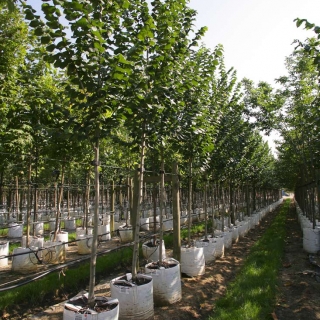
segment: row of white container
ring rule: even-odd
[[[297,215],[301,228],[303,232],[303,248],[306,252],[311,253],[317,253],[320,249],[320,223],[317,219],[316,222],[315,228],[313,228],[313,224],[304,214],[297,202],[295,202]]]
[[[206,239],[208,241],[197,241],[197,247],[203,247],[205,252],[203,257],[207,257],[207,261],[215,256],[221,256],[225,247],[231,247],[232,241],[236,242],[239,236],[243,236],[254,226],[258,224],[260,220],[267,212],[273,209],[274,204],[255,213],[251,216],[246,218],[241,222],[237,221],[235,226],[231,226],[230,228],[226,228],[222,231],[215,231],[215,237]],[[29,248],[27,248],[27,256],[34,255],[38,248],[49,247],[49,252],[45,252],[44,257],[47,257],[47,261],[53,263],[60,263],[64,261],[65,257],[65,246],[61,246],[61,242],[68,242],[68,232],[61,232],[57,234],[56,243],[57,241],[56,249],[50,249],[56,245],[50,241],[43,244],[38,242],[41,237],[35,237],[29,241]],[[92,240],[92,235],[90,233],[86,235],[77,232],[78,254],[89,254],[91,250]],[[115,229],[119,229],[120,241],[125,242],[132,241],[133,237],[133,233],[132,228],[125,225],[119,225],[124,222],[115,223]],[[110,225],[99,225],[98,230],[101,240],[108,240],[111,238],[110,233]],[[18,262],[18,269],[14,265],[13,270],[18,271],[25,272],[29,264],[32,270],[36,267],[34,263],[34,259],[29,258],[25,263]],[[16,224],[12,224],[9,233],[13,238],[22,237],[22,225]],[[153,217],[149,218],[141,219],[141,226],[153,226]],[[172,218],[164,220],[163,227],[164,230],[172,229]],[[0,256],[6,256],[7,245],[4,242],[0,247],[3,251]],[[19,254],[25,249],[22,242],[22,247],[16,249]],[[7,265],[6,259],[0,259],[0,265]],[[192,255],[190,248],[181,248],[187,253]],[[187,220],[187,216],[181,216],[181,220],[184,224]],[[187,274],[191,275],[194,272],[189,272],[187,267]],[[221,220],[216,220],[217,225]],[[199,266],[200,271],[204,266]],[[146,223],[146,219],[149,219],[149,223]],[[158,229],[161,225],[157,223]],[[83,230],[81,227],[76,230]],[[31,254],[28,249],[32,250]],[[24,260],[22,258],[16,260]]]
[[[150,261],[145,267],[145,273],[138,276],[143,285],[137,285],[131,282],[131,274],[113,279],[110,284],[111,297],[110,301],[117,301],[119,310],[117,315],[111,318],[110,316],[103,317],[98,315],[98,319],[121,319],[128,320],[139,319],[144,320],[153,318],[154,310],[154,304],[162,306],[174,303],[180,300],[182,296],[181,287],[180,271],[190,276],[195,276],[204,274],[205,270],[205,263],[223,255],[225,247],[229,247],[248,231],[259,223],[262,218],[269,212],[276,208],[282,202],[281,200],[259,211],[241,222],[237,222],[237,225],[223,231],[215,231],[215,237],[210,237],[207,242],[204,239],[197,241],[195,247],[183,247],[181,251],[181,264],[175,260],[166,258],[164,242],[161,243],[162,251],[162,260],[173,265],[170,269],[164,267],[156,268],[154,262],[159,261],[160,247],[160,243],[152,244],[150,240],[142,245],[142,251],[145,259]],[[75,320],[75,311],[72,311],[74,302],[71,300],[65,305],[64,312],[64,320]],[[84,315],[83,317],[78,319],[85,319]]]

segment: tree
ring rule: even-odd
[[[147,28],[142,20],[141,8],[147,8],[146,2],[121,0],[111,2],[102,0],[78,2],[74,0],[70,1],[62,0],[53,0],[42,4],[42,9],[46,23],[42,21],[31,6],[25,5],[24,10],[26,19],[31,20],[30,26],[34,29],[34,33],[46,47],[47,52],[44,56],[45,61],[51,63],[57,68],[65,69],[71,83],[66,87],[72,107],[75,111],[70,123],[78,134],[78,139],[88,139],[92,144],[94,155],[93,163],[95,175],[95,205],[93,243],[90,268],[89,299],[89,304],[92,308],[95,300],[94,293],[97,239],[99,195],[99,146],[101,138],[108,135],[112,129],[118,124],[122,117],[124,107],[121,103],[121,95],[127,83],[129,75],[132,71],[133,62],[128,60],[126,56],[134,57],[134,52],[138,53],[141,49],[136,42],[136,36],[145,37],[143,33]],[[65,33],[65,26],[59,21],[61,14],[69,21],[71,38]]]

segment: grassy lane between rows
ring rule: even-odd
[[[279,212],[271,225],[264,234],[253,246],[241,270],[233,282],[228,286],[226,295],[217,301],[213,314],[208,320],[261,320],[272,319],[271,315],[275,302],[279,268],[281,264],[281,260],[283,256],[286,232],[286,216],[290,206],[290,199],[286,199],[281,206]]]

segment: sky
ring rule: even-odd
[[[294,50],[293,39],[303,40],[314,35],[313,31],[306,31],[303,27],[297,28],[294,19],[298,17],[305,18],[310,22],[320,25],[320,0],[190,0],[189,6],[198,12],[197,17],[196,28],[207,26],[208,30],[203,40],[204,45],[212,49],[218,44],[222,44],[224,48],[225,63],[227,68],[234,67],[237,71],[239,81],[245,77],[250,79],[257,83],[263,80],[275,86],[275,79],[286,74],[285,57],[289,56]]]
[[[208,30],[203,40],[206,47],[213,49],[218,44],[222,44],[224,48],[225,63],[227,68],[233,67],[237,72],[238,81],[245,77],[253,80],[256,84],[260,81],[266,81],[274,87],[278,87],[275,79],[286,74],[285,60],[293,51],[295,47],[293,43],[294,39],[304,40],[315,35],[312,31],[308,31],[301,27],[297,28],[294,19],[303,18],[320,26],[320,0],[190,0],[189,6],[198,11],[196,25],[197,30],[203,26],[207,26]],[[279,134],[273,131],[269,136],[263,136],[264,140],[268,142],[270,148],[275,157],[277,157],[275,140],[281,140]]]

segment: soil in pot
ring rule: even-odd
[[[131,273],[113,279],[110,283],[111,297],[119,299],[119,318],[123,320],[135,320],[133,319],[146,320],[153,319],[154,315],[153,283],[153,279],[151,276],[143,274],[138,274],[134,282],[132,281],[132,277]]]
[[[173,304],[181,300],[182,296],[181,282],[180,265],[178,261],[174,259],[170,258],[162,261],[161,263],[157,262],[151,262],[145,266],[145,270],[146,274],[151,275],[153,279],[153,286],[154,302],[155,306],[164,306]]]
[[[119,301],[116,299],[104,297],[99,296],[95,297],[95,305],[92,310],[88,305],[88,294],[86,293],[75,297],[66,302],[64,306],[63,318],[64,320],[85,319],[110,319],[114,320],[118,319],[119,307]]]

